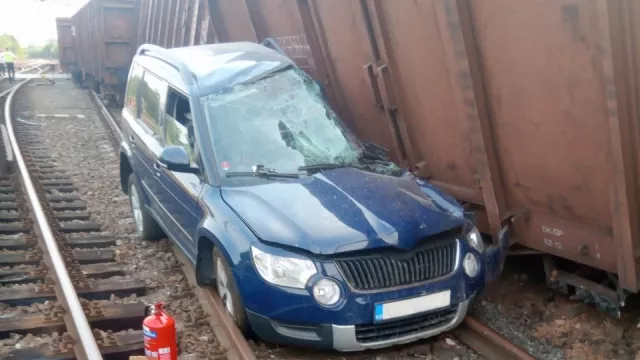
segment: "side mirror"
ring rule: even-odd
[[[163,167],[170,171],[176,172],[185,173],[199,174],[199,169],[191,166],[191,163],[189,155],[184,147],[180,146],[168,146],[161,151],[158,162]]]

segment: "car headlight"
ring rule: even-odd
[[[312,261],[305,259],[292,258],[279,256],[266,253],[252,246],[252,258],[258,272],[263,279],[273,284],[283,286],[303,289],[310,277],[317,273],[316,267]]]
[[[483,240],[481,234],[475,226],[474,226],[471,231],[467,234],[467,239],[470,246],[480,253],[483,253],[485,249],[484,241]]]
[[[328,279],[320,279],[313,287],[313,295],[317,302],[322,305],[329,306],[336,304],[340,298],[341,292],[340,287],[335,281]]]
[[[474,277],[478,275],[479,271],[479,265],[477,257],[472,253],[470,252],[465,255],[463,262],[463,267],[465,272],[468,276],[473,278]]]

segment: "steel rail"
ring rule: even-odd
[[[40,73],[44,71],[42,70],[41,70],[39,66],[32,66],[27,68],[23,68],[19,71],[16,71],[16,73],[21,73],[29,71],[37,68],[38,69]]]
[[[107,120],[109,126],[116,136],[118,141],[122,141],[124,138],[124,136],[118,125],[113,118],[104,105],[101,101],[99,97],[95,92],[96,91],[91,90],[90,93],[94,101],[99,108],[103,116],[103,118]]]
[[[493,360],[509,360],[513,359],[520,360],[535,360],[535,358],[525,350],[511,342],[496,332],[480,322],[471,316],[467,316],[459,328],[453,330],[453,334],[460,340],[485,358]]]
[[[69,312],[78,335],[80,344],[86,358],[90,360],[102,360],[101,354],[70,277],[48,221],[47,217],[43,209],[24,160],[21,153],[13,127],[11,115],[11,106],[13,98],[17,90],[29,81],[28,79],[14,86],[6,99],[5,108],[5,121],[14,159],[19,171],[34,218],[46,247],[54,271],[61,289]]]

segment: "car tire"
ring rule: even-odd
[[[236,282],[229,264],[218,248],[214,248],[213,252],[213,256],[215,276],[215,288],[222,301],[225,309],[243,334],[248,335],[249,329],[246,313]]]
[[[129,198],[136,231],[141,239],[152,241],[159,240],[165,236],[164,232],[150,214],[148,209],[143,205],[142,193],[139,188],[136,175],[133,172],[129,177],[128,181],[129,187]]]

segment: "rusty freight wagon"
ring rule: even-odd
[[[129,67],[136,48],[137,23],[135,19],[135,0],[91,0],[84,5],[72,18],[75,29],[76,49],[78,56],[78,70],[85,84],[96,90],[99,94],[109,102],[121,103],[121,95],[124,90]]]
[[[60,63],[60,67],[63,72],[74,73],[77,65],[77,60],[75,48],[75,30],[70,18],[56,18],[56,23],[58,38],[58,44]]]
[[[363,138],[389,148],[394,158],[448,191],[474,211],[479,225],[486,233],[495,235],[504,223],[510,223],[517,249],[551,255],[610,273],[608,288],[564,271],[556,271],[554,261],[546,261],[550,282],[562,290],[573,286],[585,300],[596,302],[601,308],[617,312],[627,293],[639,291],[640,226],[639,222],[640,158],[639,100],[640,64],[640,2],[629,0],[551,0],[529,1],[493,0],[137,0],[135,18],[126,13],[112,28],[137,29],[136,42],[172,47],[226,41],[274,39],[279,47],[326,87],[327,96],[349,126]],[[131,60],[117,57],[122,68]]]

